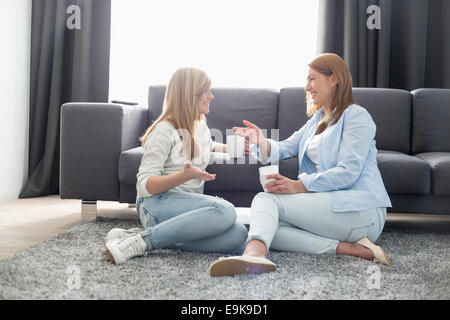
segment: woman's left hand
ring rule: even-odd
[[[303,184],[301,180],[292,180],[285,177],[279,174],[266,175],[266,179],[271,179],[273,178],[277,180],[269,182],[264,186],[268,192],[280,194],[285,194],[304,193],[308,192],[308,191]]]

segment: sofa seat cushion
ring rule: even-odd
[[[432,172],[431,179],[431,190],[432,194],[440,196],[450,196],[450,152],[429,152],[425,153],[421,153],[414,156],[421,159],[427,162],[431,167]]]
[[[263,165],[255,164],[255,160],[252,165],[248,156],[244,159],[236,160],[230,160],[231,163],[215,163],[209,164],[205,171],[216,174],[216,179],[205,183],[205,193],[221,191],[231,191],[235,190],[252,191],[263,191],[259,181],[259,172],[258,168]]]
[[[427,162],[417,157],[394,151],[382,150],[378,150],[377,159],[378,166],[386,189],[389,194],[429,194],[431,190],[431,167]]]
[[[424,153],[413,156],[394,151],[378,150],[377,161],[388,194],[429,194],[432,190],[435,195],[450,195],[450,153]],[[205,192],[212,191],[237,190],[262,191],[259,181],[258,169],[262,164],[249,164],[249,159],[245,158],[245,164],[210,164],[206,170],[217,175],[215,180],[205,184]],[[144,151],[140,146],[121,153],[119,160],[119,181],[134,186],[137,182],[136,177]],[[292,179],[296,179],[295,174],[298,169],[298,162],[297,158],[280,161],[280,173]]]
[[[259,167],[268,165],[269,164],[255,163],[254,157],[251,162],[247,156],[244,164],[211,164],[207,167],[207,171],[211,173],[216,173],[216,179],[205,184],[205,192],[241,190],[256,192],[262,192],[263,190],[259,178]],[[279,161],[279,173],[291,179],[298,180],[298,157],[288,159]]]
[[[143,154],[143,150],[142,147],[137,147],[132,149],[124,151],[120,154],[119,161],[119,180],[120,182],[132,185],[136,185],[137,181],[137,175]]]
[[[205,168],[207,172],[216,174],[216,179],[212,181],[205,183],[205,193],[211,192],[222,191],[240,190],[247,191],[263,191],[259,181],[259,173],[258,168],[263,165],[259,164],[251,164],[249,157],[241,160],[243,164],[239,164],[237,160],[231,160],[231,164],[224,161],[222,163],[212,163]],[[119,159],[119,181],[131,185],[136,185],[137,181],[137,175],[143,154],[143,150],[142,147],[138,147],[122,152]]]

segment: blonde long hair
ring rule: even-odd
[[[204,71],[193,68],[183,68],[177,70],[173,75],[168,85],[165,96],[161,115],[159,116],[140,139],[143,147],[147,139],[150,134],[161,121],[167,120],[176,128],[183,142],[183,154],[190,160],[198,153],[198,149],[194,140],[194,132],[195,120],[205,120],[204,114],[200,114],[197,105],[197,101],[200,95],[211,87],[211,81]],[[190,136],[186,136],[188,133]]]
[[[338,122],[343,113],[348,106],[354,103],[352,92],[352,76],[344,60],[336,54],[330,53],[325,53],[316,57],[308,66],[314,70],[326,76],[334,75],[337,82],[335,87],[334,94],[332,101],[332,108],[330,113],[325,115],[319,123],[318,128],[316,133],[319,134],[325,130],[328,125],[332,125]],[[313,104],[310,93],[308,91],[306,94],[307,115],[310,117],[321,108],[321,106]]]

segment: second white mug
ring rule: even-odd
[[[267,174],[268,175],[275,174],[279,174],[279,166],[277,165],[270,165],[268,166],[264,166],[259,168],[260,180],[260,182],[265,192],[267,192],[267,191],[264,187],[264,185],[271,181],[272,181],[276,180],[274,178],[266,179]]]

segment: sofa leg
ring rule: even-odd
[[[86,222],[94,220],[96,220],[97,214],[97,201],[95,200],[82,200],[81,207],[81,222]]]

